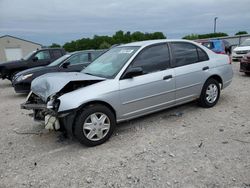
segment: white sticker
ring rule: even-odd
[[[135,50],[122,50],[118,53],[123,54],[121,53],[126,54],[130,54]]]

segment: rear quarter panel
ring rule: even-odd
[[[230,63],[229,65],[230,57],[227,55],[218,54],[214,54],[210,56],[210,61],[209,68],[210,68],[208,72],[209,72],[209,76],[217,75],[221,77],[222,81],[222,89],[226,88],[231,82],[233,77],[233,73],[232,66]]]

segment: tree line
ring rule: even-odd
[[[70,52],[82,50],[95,49],[106,49],[116,44],[123,44],[138,41],[148,40],[159,39],[166,39],[166,37],[162,32],[144,33],[138,31],[132,33],[128,31],[126,32],[121,31],[117,31],[114,35],[110,36],[100,36],[96,35],[92,38],[84,38],[65,43],[62,47],[67,51]],[[60,45],[54,43],[49,47],[60,47]]]
[[[128,31],[124,32],[120,30],[121,31],[117,31],[114,35],[110,36],[102,36],[96,35],[95,34],[93,38],[84,38],[67,42],[62,46],[58,44],[54,43],[49,47],[63,47],[66,51],[70,52],[82,50],[95,49],[106,49],[116,44],[123,44],[138,41],[148,40],[159,39],[166,39],[167,37],[161,32],[145,33],[137,31],[132,33]],[[198,39],[213,38],[227,36],[229,35],[226,33],[218,32],[220,33],[197,34],[192,34],[184,36],[183,39],[194,40]],[[234,34],[236,35],[249,34],[245,31],[240,31],[236,33]]]

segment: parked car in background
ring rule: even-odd
[[[11,81],[14,75],[20,71],[35,67],[41,66],[45,66],[51,63],[52,62],[65,54],[65,50],[61,48],[46,48],[48,49],[43,49],[31,52],[26,56],[20,60],[12,61],[0,64],[0,78],[4,79],[8,79]]]
[[[215,52],[215,53],[222,54],[226,54],[230,55],[231,53],[231,47],[230,43],[225,40],[217,39],[210,39],[208,40],[197,40],[197,42],[202,44],[202,45]]]
[[[240,61],[240,72],[244,72],[246,75],[250,75],[250,52],[245,55],[243,57]]]
[[[30,90],[30,86],[32,81],[36,78],[44,74],[54,72],[79,72],[83,69],[99,56],[106,51],[104,50],[84,50],[86,51],[81,51],[69,53],[61,57],[50,64],[46,66],[42,66],[25,70],[18,73],[13,77],[12,84],[17,94],[18,93],[28,93]]]
[[[201,106],[208,108],[214,106],[219,99],[221,90],[227,87],[232,81],[233,73],[230,58],[226,55],[217,54],[203,46],[191,41],[183,40],[149,40],[121,45],[113,48],[102,55],[79,73],[50,73],[39,77],[32,81],[31,91],[25,103],[21,105],[21,108],[34,111],[34,119],[40,120],[44,121],[47,129],[63,130],[77,138],[83,144],[89,146],[93,146],[104,143],[112,135],[117,123],[128,120],[191,101],[198,100]]]
[[[248,39],[247,39],[241,44],[235,48],[234,49],[232,53],[232,59],[235,60],[241,60],[239,59],[243,58],[243,56],[249,52],[250,52],[250,38]]]

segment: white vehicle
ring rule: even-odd
[[[249,52],[250,52],[250,38],[247,39],[240,45],[235,48],[232,52],[232,59],[235,60],[239,60],[239,59],[243,58],[243,56]]]

